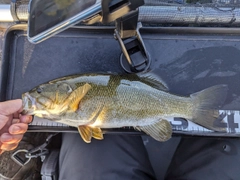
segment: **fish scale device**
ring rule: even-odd
[[[172,125],[173,133],[175,133],[175,135],[180,134],[190,135],[205,136],[220,136],[235,137],[239,137],[240,135],[240,121],[239,123],[240,115],[240,111],[220,110],[221,116],[220,114],[221,119],[219,119],[219,124],[220,122],[221,126],[226,128],[227,132],[221,132],[223,133],[213,131],[198,125],[192,122],[182,118],[171,118],[167,119],[171,124]],[[67,125],[60,123],[59,123],[36,117],[35,117],[33,122],[30,124],[29,131],[32,132],[47,132],[45,131],[56,132],[60,131],[63,132],[71,132],[78,133],[77,129],[70,127]],[[140,132],[136,131],[135,132],[133,128],[129,127],[122,127],[124,128],[110,129],[103,129],[103,132],[109,134],[123,133],[128,134],[143,134]]]

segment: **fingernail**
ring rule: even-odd
[[[11,135],[7,134],[3,134],[1,137],[1,141],[11,141],[13,138]]]
[[[30,123],[32,121],[32,117],[30,116],[25,116],[24,121],[26,123]]]
[[[21,128],[17,126],[14,126],[12,129],[13,133],[17,133],[17,132],[21,131]]]
[[[28,122],[30,123],[32,120],[32,116],[28,116]]]

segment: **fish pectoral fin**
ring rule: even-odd
[[[92,133],[92,128],[88,126],[80,126],[79,125],[78,130],[82,138],[86,143],[90,143],[91,141],[92,136],[93,132]]]
[[[79,87],[72,92],[66,102],[65,102],[74,113],[79,107],[79,104],[81,100],[87,93],[91,88],[91,85],[87,83],[86,84],[80,87]]]
[[[155,140],[163,142],[164,141],[166,141],[171,138],[172,132],[172,128],[170,122],[164,119],[161,119],[161,120],[154,124],[146,126],[138,126],[134,128],[140,131],[142,131],[154,138]]]
[[[91,141],[91,139],[92,137],[96,139],[101,140],[103,139],[103,134],[101,129],[97,127],[81,126],[80,127],[79,125],[78,130],[82,138],[86,143],[90,143]]]
[[[103,134],[101,128],[95,127],[93,128],[92,129],[92,137],[99,140],[105,139],[103,137]]]

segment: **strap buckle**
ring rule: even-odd
[[[22,166],[24,166],[30,162],[31,158],[31,157],[24,156],[27,158],[25,159],[21,158],[19,155],[19,153],[26,153],[24,154],[28,153],[28,150],[24,149],[20,149],[18,150],[11,155],[11,159],[19,165]]]

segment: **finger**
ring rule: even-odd
[[[33,117],[28,115],[21,115],[20,118],[20,122],[24,123],[28,123],[27,124],[32,122]]]
[[[0,114],[7,116],[17,112],[20,112],[22,109],[22,100],[20,99],[16,99],[18,100],[13,100],[2,102],[0,104]]]
[[[20,119],[13,119],[12,122],[12,124],[20,123]]]
[[[6,143],[2,144],[0,149],[4,151],[10,151],[15,149],[16,147],[17,149],[18,143],[10,144],[4,144]]]
[[[0,155],[5,151],[0,149]],[[0,148],[2,144],[0,141]]]
[[[5,151],[0,149],[0,155],[4,153]]]
[[[1,135],[0,140],[3,144],[10,144],[19,143],[23,137],[23,134],[13,135],[12,135],[8,133],[5,133]]]
[[[0,129],[1,129],[8,123],[9,119],[10,118],[4,115],[0,114]]]
[[[28,124],[22,123],[16,123],[18,124],[14,124],[9,127],[9,133],[13,135],[16,134],[22,134],[26,132],[28,128]]]
[[[19,112],[15,112],[13,115],[13,118],[19,118]]]

